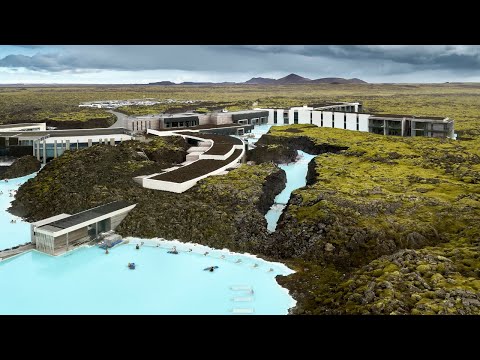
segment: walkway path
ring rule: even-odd
[[[28,244],[17,247],[19,248],[0,251],[0,259],[5,259],[7,258],[29,250],[34,249],[34,245],[32,243],[28,243]]]
[[[117,120],[114,124],[109,127],[112,128],[125,128],[127,127],[127,123],[126,120],[128,117],[128,116],[122,113],[111,110],[107,110],[107,112],[114,114],[117,118]]]

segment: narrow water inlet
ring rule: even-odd
[[[266,214],[265,217],[267,221],[267,229],[272,232],[275,231],[278,221],[288,202],[293,191],[306,185],[306,178],[308,171],[308,163],[317,155],[312,155],[299,150],[297,150],[298,155],[295,162],[288,164],[280,164],[279,167],[285,171],[287,180],[285,189],[275,197],[274,203],[270,209]]]

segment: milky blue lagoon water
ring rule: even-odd
[[[242,138],[245,140],[250,144],[255,144],[261,137],[262,136],[267,133],[272,126],[272,125],[263,124],[261,125],[255,125],[251,132],[254,136],[255,137],[250,137]]]
[[[4,192],[0,196],[0,251],[14,246],[23,244],[30,241],[30,224],[21,220],[22,219],[11,214],[6,211],[10,206],[11,201],[15,198],[9,196],[9,190],[18,190],[19,186],[29,179],[34,177],[36,173],[30,175],[18,178],[8,180],[8,183],[0,179],[0,192]],[[16,223],[11,223],[12,218],[16,220]]]
[[[267,221],[267,229],[270,231],[275,231],[279,219],[293,191],[306,185],[306,177],[308,170],[308,164],[315,156],[306,153],[302,151],[298,150],[298,156],[296,162],[288,164],[282,164],[278,166],[286,172],[287,181],[285,189],[275,197],[274,204],[265,216]]]
[[[268,262],[250,256],[209,249],[200,245],[175,243],[180,251],[179,255],[167,254],[173,242],[161,242],[163,247],[155,247],[153,240],[145,240],[146,244],[137,251],[133,243],[141,241],[134,238],[130,243],[116,246],[107,254],[96,246],[79,248],[64,255],[55,257],[35,251],[31,251],[10,259],[0,262],[0,314],[232,314],[236,311],[257,314],[287,314],[287,310],[295,303],[286,290],[277,285],[274,277],[279,274],[289,274],[293,272],[281,264]],[[214,272],[203,271],[208,266],[219,266]],[[136,270],[129,270],[128,262],[136,262]],[[211,252],[206,256],[202,255],[207,250]],[[234,262],[241,258],[241,263]],[[248,289],[253,289],[252,295]],[[225,259],[220,258],[223,253]],[[190,247],[193,251],[187,252]]]

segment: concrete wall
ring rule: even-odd
[[[320,127],[321,127],[321,116],[322,112],[320,111],[312,111],[312,124],[317,126]]]
[[[367,132],[369,131],[368,126],[369,122],[368,118],[369,119],[370,114],[358,114],[359,118],[359,131]]]
[[[349,130],[357,130],[356,126],[357,114],[355,113],[348,113],[346,114],[347,120],[347,127],[345,127]]]
[[[202,125],[213,124],[213,120],[211,116],[208,114],[198,114],[199,124],[200,125]]]
[[[310,115],[311,111],[307,109],[301,109],[299,110],[298,111],[298,124],[310,124]],[[293,125],[294,121],[294,115],[292,115],[291,122]]]
[[[340,129],[344,129],[344,119],[345,113],[343,112],[334,112],[334,127]]]
[[[332,126],[333,112],[327,111],[323,111],[323,127],[329,127],[331,128]]]
[[[120,214],[113,216],[110,220],[111,226],[111,230],[115,230],[118,226],[128,214],[128,212],[126,213]]]

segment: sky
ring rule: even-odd
[[[371,83],[381,83],[385,82],[406,83],[480,82],[480,46],[476,45],[106,45],[64,45],[0,46],[0,84],[31,83],[139,84],[160,81],[172,81],[177,83],[182,81],[217,82],[229,81],[242,82],[254,77],[280,78],[292,73],[313,79],[328,77],[358,78]]]

